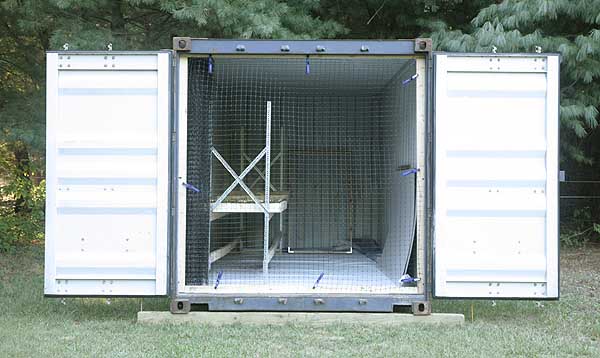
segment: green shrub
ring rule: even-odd
[[[0,251],[9,251],[17,246],[42,242],[44,235],[44,213],[45,191],[45,180],[40,180],[40,171],[35,169],[41,165],[29,159],[25,162],[17,162],[11,148],[11,143],[0,143]]]

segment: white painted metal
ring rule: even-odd
[[[472,56],[439,54],[435,56],[435,203],[434,236],[435,295],[440,297],[503,298],[558,298],[558,195],[557,191],[558,159],[558,57],[554,55],[508,56],[490,55]]]
[[[167,291],[167,258],[169,123],[169,53],[122,54],[109,52],[101,54],[47,53],[47,166],[45,295],[86,295],[119,296],[165,295]]]
[[[265,209],[264,221],[263,254],[263,272],[266,276],[268,272],[268,265],[273,255],[269,255],[269,224],[271,216],[270,207],[270,178],[271,156],[271,113],[272,105],[271,101],[266,101],[266,126],[265,149],[266,150],[265,157],[265,197],[264,201]]]

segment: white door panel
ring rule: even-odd
[[[557,188],[558,160],[558,55],[521,56],[437,54],[435,58],[435,153],[434,290],[437,297],[503,298],[558,298],[558,192]]]
[[[161,295],[167,294],[167,232],[168,206],[169,70],[170,56],[169,52],[129,54],[107,52],[102,54],[47,53],[47,171],[45,295],[72,295],[128,296]]]

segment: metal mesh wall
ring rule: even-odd
[[[207,283],[208,274],[209,246],[209,222],[210,208],[209,204],[210,182],[210,168],[209,164],[211,159],[210,146],[211,140],[209,114],[211,94],[211,79],[207,75],[208,63],[206,59],[197,59],[189,63],[188,94],[187,154],[187,181],[194,184],[201,192],[189,191],[186,197],[186,248],[185,269],[186,273],[185,280],[187,285],[203,285]]]
[[[399,277],[405,273],[414,235],[414,175],[402,176],[416,164],[416,144],[415,81],[407,81],[415,72],[414,60],[397,58],[217,58],[190,59],[188,119],[188,181],[211,189],[187,195],[186,283],[207,286],[223,292],[301,292],[317,290],[332,292],[387,292],[400,288]],[[246,186],[260,203],[265,206],[266,154],[267,138],[270,142],[269,218],[237,182],[236,178]],[[267,101],[271,107],[270,134],[267,133]],[[268,242],[264,240],[264,222],[269,222]]]

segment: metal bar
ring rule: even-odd
[[[280,159],[279,164],[280,162],[280,171],[279,175],[280,179],[280,190],[283,190],[283,181],[284,161],[283,163],[284,157],[283,155],[284,151],[284,134],[283,125],[280,125],[280,150],[278,154],[274,160],[275,162],[278,158]]]
[[[366,56],[381,55],[415,55],[415,40],[409,40],[246,40],[218,39],[196,39],[191,39],[191,54],[226,54],[247,55],[266,54],[289,55],[300,54],[323,55],[362,55]]]
[[[211,210],[214,210],[230,193],[238,183],[242,188],[261,209],[267,213],[269,212],[266,209],[246,185],[243,181],[243,179],[260,160],[265,154],[266,148],[261,151],[257,156],[242,173],[238,176],[216,149],[214,146],[211,150],[215,156],[223,165],[230,174],[234,177],[234,181],[218,199],[212,206],[211,204]]]
[[[253,188],[260,179],[261,177],[264,181],[265,179],[265,177],[263,173],[259,168],[255,167],[253,169],[257,172],[260,177],[260,178],[255,179],[251,185],[248,187]],[[270,186],[273,191],[277,191],[277,189],[272,183]],[[251,160],[246,154],[242,155],[249,161]],[[277,157],[272,161],[271,165],[276,161],[278,157]]]
[[[271,127],[271,101],[266,101],[266,125],[265,148],[266,153],[265,156],[265,203],[266,210],[264,218],[263,259],[263,273],[268,274],[269,254],[269,227],[270,217],[269,213],[270,203],[270,169],[271,163],[270,159]]]
[[[240,130],[240,166],[238,170],[243,171],[244,166],[245,146],[245,131],[243,125]],[[240,212],[240,236],[242,235],[244,227],[244,214]],[[243,239],[239,239],[239,250],[242,251],[243,249]]]
[[[211,210],[214,210],[231,192],[235,187],[247,174],[252,166],[252,163],[249,165],[248,170],[244,170],[240,176],[238,176],[216,149],[217,148],[212,147],[211,151],[234,178],[234,181],[224,192],[217,200],[214,204],[211,205]],[[264,149],[255,159],[254,166],[261,159],[264,154]]]

